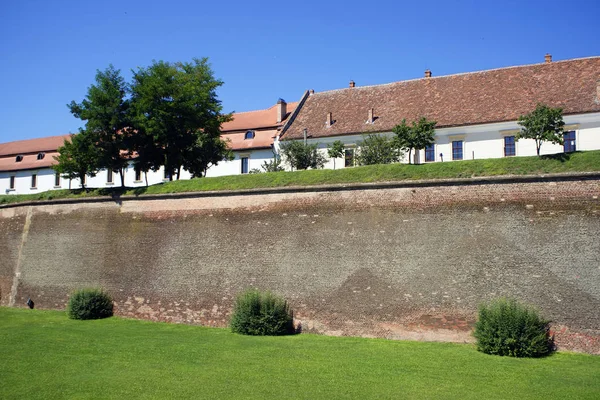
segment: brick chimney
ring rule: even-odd
[[[374,121],[374,112],[373,108],[370,108],[368,111],[368,116],[367,123],[372,124]]]
[[[287,114],[287,104],[284,99],[279,98],[277,102],[277,123],[281,123],[285,118]]]
[[[552,55],[550,53],[546,53],[545,56],[545,63],[551,63],[552,61]]]
[[[431,78],[432,74],[430,70],[428,69],[426,70],[425,71],[424,77],[425,76],[427,78]]]
[[[330,112],[327,113],[326,126],[329,127],[331,126],[333,122],[332,117],[332,113]]]
[[[356,87],[355,86],[355,83],[352,79],[349,83],[349,87],[352,88]]]

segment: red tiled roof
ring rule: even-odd
[[[278,133],[277,129],[270,129],[268,130],[255,130],[255,135],[253,139],[245,139],[245,132],[227,133],[221,135],[221,138],[229,141],[229,147],[235,151],[255,149],[270,148],[272,143],[274,142],[274,138]]]
[[[70,138],[71,134],[67,134],[65,135],[53,136],[34,139],[16,141],[5,143],[0,143],[0,156],[19,155],[34,153],[56,151],[58,147],[62,146],[65,140]]]
[[[242,131],[266,128],[274,128],[283,124],[277,122],[277,104],[267,109],[244,112],[233,113],[233,120],[222,125],[222,131]],[[296,102],[290,102],[292,103],[287,103],[285,120],[294,110],[298,103]]]
[[[405,117],[409,122],[424,116],[437,122],[437,128],[518,120],[520,115],[530,112],[540,102],[553,107],[562,107],[564,114],[600,112],[600,56],[580,59],[505,68],[469,73],[411,80],[374,86],[349,88],[312,94],[306,100],[295,119],[285,130],[283,138],[302,139],[304,128],[312,138],[361,133],[389,131]],[[375,122],[367,125],[368,111],[374,109]],[[326,127],[326,117],[330,111],[334,122],[330,127]]]
[[[0,171],[4,172],[9,171],[26,170],[42,168],[47,168],[58,163],[53,158],[60,154],[55,151],[50,152],[45,152],[43,159],[39,160],[37,159],[38,153],[24,155],[22,161],[18,162],[15,162],[16,156],[0,157]]]

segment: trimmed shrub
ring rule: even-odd
[[[261,336],[268,335],[273,336],[294,334],[295,332],[293,321],[293,311],[289,309],[288,305],[286,300],[269,292],[261,292],[257,290],[249,290],[237,296],[231,320],[231,327],[233,332],[241,334]]]
[[[479,309],[479,317],[475,327],[474,335],[477,340],[477,349],[484,353],[503,356],[522,357],[540,357],[549,354],[553,348],[553,340],[549,334],[549,321],[542,318],[534,308],[522,304],[513,299],[500,298],[489,303],[481,305]]]
[[[113,316],[113,303],[111,297],[101,289],[88,288],[75,291],[71,295],[68,304],[67,311],[69,318],[83,320],[107,318]]]

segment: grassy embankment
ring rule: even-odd
[[[539,157],[516,157],[496,159],[468,160],[457,162],[434,163],[419,165],[394,164],[366,166],[333,170],[316,170],[240,175],[211,178],[204,178],[170,182],[149,187],[122,189],[61,190],[28,195],[0,195],[0,204],[28,201],[97,196],[157,194],[221,190],[232,190],[315,185],[385,182],[428,179],[443,179],[509,175],[529,175],[555,173],[591,172],[600,171],[600,151],[589,151]]]
[[[516,359],[485,355],[476,351],[473,345],[320,336],[307,334],[284,337],[249,337],[232,334],[230,330],[112,318],[94,321],[70,321],[64,312],[0,308],[0,399],[101,398],[150,398],[279,399],[284,398],[317,399],[349,398],[356,399],[383,398],[537,399],[541,398],[600,399],[600,357],[573,353],[558,353],[543,359]]]

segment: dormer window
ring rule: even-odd
[[[37,160],[41,160],[45,157],[45,153],[44,152],[40,152],[39,154],[38,152],[37,159]]]
[[[254,139],[255,135],[255,132],[252,130],[250,130],[245,133],[245,140]]]
[[[23,159],[23,155],[17,155],[15,161],[17,162],[21,162]]]

